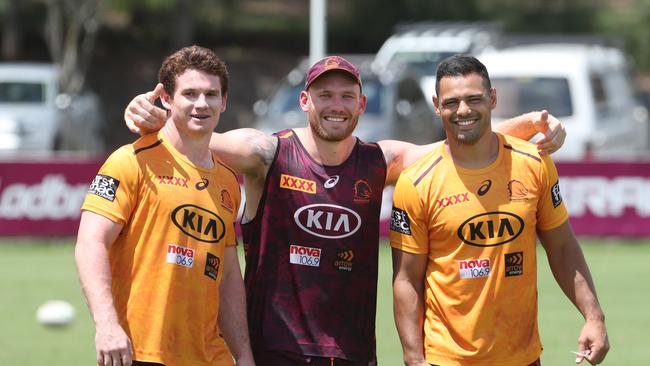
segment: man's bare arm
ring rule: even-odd
[[[107,364],[119,364],[130,365],[133,355],[131,341],[119,324],[119,320],[114,304],[111,291],[111,276],[108,258],[108,250],[119,234],[123,226],[93,212],[82,211],[81,219],[75,251],[75,259],[83,292],[94,321],[96,330],[95,342],[97,362],[102,365]]]
[[[225,164],[229,166],[239,174],[254,176],[265,175],[275,155],[277,147],[277,138],[252,128],[242,128],[233,130],[223,133],[213,133],[210,142],[210,148]]]
[[[237,365],[254,365],[253,357],[250,345],[246,312],[246,305],[244,285],[241,273],[237,254],[235,246],[225,248],[223,269],[225,267],[220,289],[219,325],[228,346],[232,353]]]
[[[494,131],[513,136],[526,140],[528,140],[538,133],[541,133],[545,136],[537,142],[538,149],[541,154],[551,154],[559,149],[564,143],[566,136],[566,132],[561,122],[556,118],[545,110],[530,112],[510,119],[500,124],[493,126]]]
[[[392,252],[393,260],[393,283],[394,317],[400,340],[402,345],[404,362],[406,366],[429,365],[425,362],[423,332],[424,322],[424,287],[426,268],[428,259],[426,255],[409,253],[393,248]]]
[[[572,231],[570,224],[567,220],[565,223],[551,230],[538,232],[539,237],[546,252],[551,270],[558,284],[569,299],[578,309],[585,319],[585,323],[581,331],[578,341],[578,352],[588,351],[589,355],[585,357],[590,363],[595,364],[601,363],[610,348],[604,319],[604,315],[597,298],[595,289],[588,266],[581,249]],[[583,359],[579,355],[575,362],[580,363]]]

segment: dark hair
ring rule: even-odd
[[[227,95],[229,78],[226,66],[213,51],[203,47],[194,45],[182,48],[169,56],[164,60],[160,68],[158,75],[159,82],[163,84],[165,91],[172,96],[175,88],[176,78],[188,69],[202,71],[220,78],[222,93]]]
[[[484,64],[474,57],[463,54],[457,54],[448,57],[441,61],[437,67],[435,89],[437,95],[439,92],[439,88],[440,80],[444,77],[452,77],[465,76],[474,73],[479,74],[483,79],[485,89],[489,91],[491,88],[491,83],[488,72]]]

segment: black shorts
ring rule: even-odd
[[[267,366],[376,366],[376,361],[366,362],[362,362],[346,360],[337,358],[325,357],[308,356],[282,351],[266,351],[262,352],[254,352],[255,364]]]
[[[166,366],[163,364],[150,362],[136,361],[135,360],[132,362],[132,366]]]

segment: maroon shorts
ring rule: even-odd
[[[366,362],[360,362],[328,357],[321,357],[300,355],[289,352],[279,351],[268,351],[264,352],[255,352],[254,357],[257,365],[272,366],[376,366],[376,361]]]

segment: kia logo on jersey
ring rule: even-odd
[[[226,228],[223,219],[216,214],[199,206],[189,204],[185,204],[174,209],[171,215],[171,219],[175,226],[179,228],[185,234],[199,241],[209,243],[217,243],[224,237]]]
[[[522,232],[525,225],[523,219],[514,213],[504,212],[487,212],[473,216],[468,219],[458,228],[457,233],[458,237],[466,244],[481,247],[488,247],[502,245],[515,240]]]
[[[304,231],[315,236],[328,239],[338,239],[348,237],[357,232],[361,226],[361,217],[354,211],[348,208],[331,204],[312,204],[299,208],[294,214],[294,220],[299,227]]]

